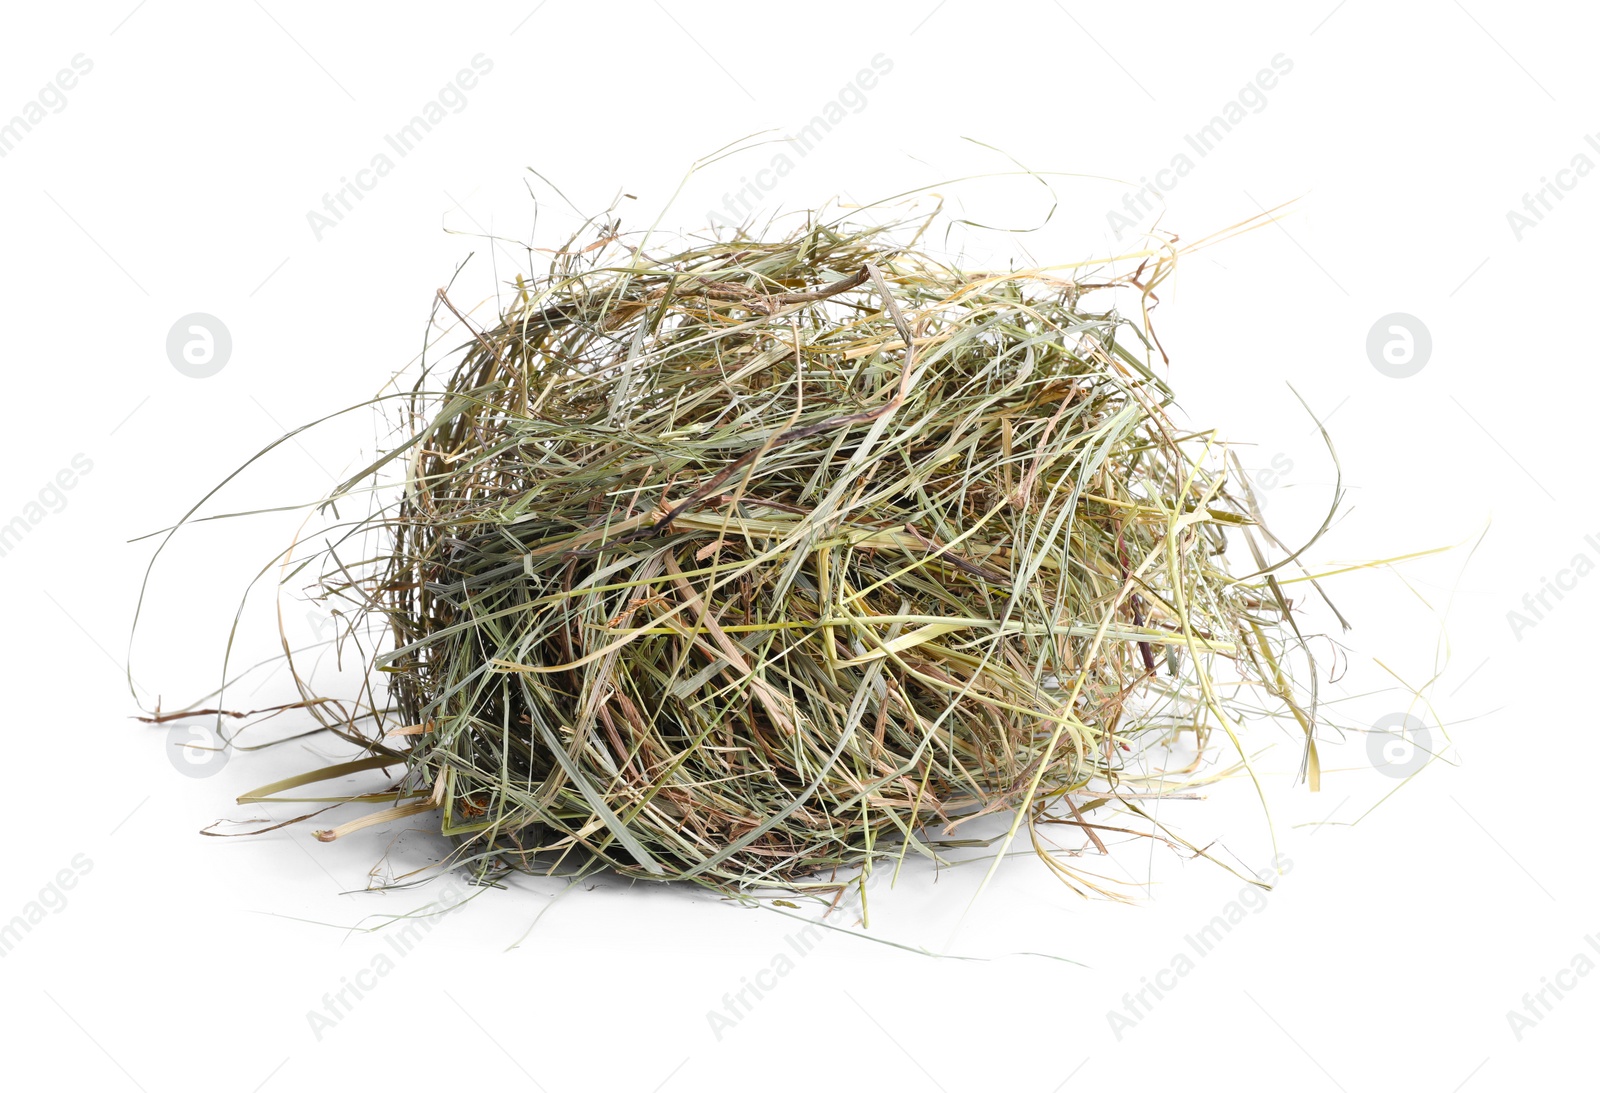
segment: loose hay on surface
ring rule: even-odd
[[[323,594],[347,601],[346,616],[384,621],[391,644],[373,663],[391,694],[336,716],[303,684],[309,706],[365,755],[246,797],[265,801],[311,781],[384,765],[405,768],[382,809],[318,835],[329,840],[392,817],[437,812],[464,860],[545,871],[597,867],[733,891],[803,885],[886,858],[941,857],[976,816],[1010,815],[1064,880],[1088,888],[1034,833],[1037,820],[1085,824],[1083,810],[1115,797],[1128,748],[1178,729],[1234,735],[1237,709],[1212,682],[1217,663],[1294,706],[1316,777],[1312,726],[1277,667],[1287,603],[1263,575],[1229,575],[1224,533],[1254,534],[1249,499],[1236,493],[1215,438],[1175,426],[1141,328],[1110,310],[1112,288],[1159,282],[1169,260],[1142,266],[1144,279],[1088,283],[1045,271],[966,273],[892,241],[890,229],[829,222],[774,241],[740,237],[650,258],[615,236],[560,251],[545,277],[525,280],[492,329],[475,328],[443,387],[427,373],[409,396],[406,439],[345,492],[403,467],[403,488],[362,526],[386,544],[366,566],[327,566]]]

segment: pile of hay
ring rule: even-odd
[[[725,891],[802,885],[816,874],[912,853],[938,859],[963,822],[992,813],[1015,818],[1011,834],[1048,816],[1083,824],[1078,807],[1110,796],[1084,787],[1115,783],[1130,742],[1142,734],[1233,727],[1234,716],[1207,674],[1217,661],[1283,694],[1268,638],[1288,608],[1260,579],[1237,582],[1224,565],[1224,531],[1253,525],[1212,439],[1175,428],[1140,326],[1086,305],[1105,287],[1041,272],[965,273],[892,241],[889,229],[812,224],[777,242],[742,237],[652,258],[614,238],[564,249],[487,330],[476,327],[443,388],[426,376],[409,398],[415,429],[389,459],[404,470],[403,496],[371,519],[387,544],[370,574],[337,571],[329,588],[387,624],[393,645],[375,660],[392,696],[364,743],[368,756],[294,781],[403,763],[386,809],[318,835],[326,840],[389,818],[438,810],[444,834],[462,837],[462,858],[561,872],[602,865],[639,877],[691,880]]]

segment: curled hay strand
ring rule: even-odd
[[[1218,659],[1293,703],[1265,636],[1289,610],[1263,579],[1235,580],[1223,564],[1224,529],[1251,530],[1250,502],[1230,494],[1222,456],[1209,437],[1182,434],[1166,416],[1169,392],[1141,361],[1147,346],[1134,324],[1083,305],[1093,285],[1040,273],[967,274],[890,243],[884,229],[830,225],[771,242],[740,238],[650,260],[616,242],[561,251],[546,278],[523,283],[495,327],[474,333],[442,393],[420,386],[407,398],[416,433],[389,458],[407,467],[400,501],[369,519],[388,544],[368,573],[330,567],[324,589],[387,623],[393,648],[375,659],[404,730],[356,734],[368,756],[268,788],[252,800],[337,773],[403,763],[407,772],[383,811],[318,835],[327,839],[397,816],[440,809],[443,829],[489,861],[548,870],[573,861],[730,890],[803,884],[807,875],[913,851],[937,859],[965,822],[994,813],[1032,824],[1052,814],[1096,779],[1115,784],[1130,740],[1182,726],[1235,728],[1209,672]]]

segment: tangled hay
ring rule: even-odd
[[[1210,667],[1218,662],[1293,704],[1272,640],[1289,607],[1261,575],[1238,581],[1224,561],[1225,530],[1253,533],[1252,504],[1232,486],[1219,445],[1175,426],[1141,326],[1085,305],[1099,289],[1149,287],[1166,274],[1166,260],[1140,268],[1145,279],[1089,283],[1043,272],[966,273],[892,241],[889,228],[814,223],[777,242],[741,237],[651,259],[614,236],[561,250],[544,278],[524,282],[493,328],[476,330],[442,390],[422,381],[407,398],[414,429],[388,460],[406,469],[400,500],[370,518],[386,545],[368,570],[331,569],[323,592],[352,602],[351,615],[384,620],[393,645],[375,660],[392,693],[364,731],[346,713],[329,726],[362,746],[364,756],[242,798],[255,801],[333,774],[404,765],[384,809],[318,835],[327,840],[393,817],[436,811],[466,858],[538,870],[597,867],[733,891],[805,885],[818,874],[913,852],[937,860],[976,817],[1073,823],[1099,842],[1080,811],[1114,797],[1126,751],[1142,737],[1236,728]],[[1034,835],[1035,845],[1064,878],[1077,879]]]

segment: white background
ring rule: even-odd
[[[8,1081],[110,1090],[333,1089],[359,1083],[550,1090],[1107,1088],[1492,1090],[1534,1087],[1589,1068],[1580,1044],[1600,1005],[1600,975],[1589,975],[1519,1038],[1507,1017],[1600,934],[1589,830],[1590,659],[1597,580],[1584,579],[1518,636],[1506,616],[1581,554],[1600,560],[1593,486],[1593,257],[1600,177],[1585,176],[1520,240],[1506,218],[1600,130],[1592,26],[1582,5],[1451,2],[1303,4],[658,3],[429,6],[128,2],[8,8],[0,49],[0,119],[20,110],[79,53],[93,68],[0,162],[7,352],[1,523],[21,514],[78,454],[93,466],[3,559],[7,857],[0,873],[0,923],[23,912],[79,854],[91,867],[0,962],[0,1044]],[[882,196],[960,176],[1028,168],[1126,180],[1058,178],[1052,227],[1024,243],[1041,263],[1121,254],[1105,215],[1281,53],[1293,69],[1168,195],[1162,225],[1189,242],[1294,198],[1282,221],[1186,258],[1156,313],[1187,415],[1240,441],[1247,465],[1293,464],[1266,502],[1286,540],[1315,529],[1335,474],[1291,383],[1333,433],[1349,492],[1342,521],[1308,556],[1319,571],[1451,545],[1455,551],[1332,577],[1328,591],[1355,625],[1344,641],[1321,794],[1293,782],[1299,751],[1279,728],[1255,724],[1279,848],[1293,864],[1268,900],[1120,1039],[1107,1018],[1241,890],[1224,870],[1131,840],[1078,866],[1121,883],[1134,905],[1079,899],[1020,856],[963,920],[981,866],[874,887],[870,932],[853,910],[735,1027],[715,1036],[706,1016],[782,950],[797,921],[690,892],[601,879],[561,896],[557,882],[522,879],[447,917],[334,1027],[315,1034],[306,1016],[385,948],[385,935],[351,931],[434,899],[435,887],[368,895],[369,876],[440,854],[419,823],[323,846],[306,823],[254,839],[200,838],[212,821],[291,814],[233,805],[236,794],[315,761],[306,749],[237,755],[212,778],[179,775],[162,732],[141,725],[124,676],[132,611],[156,531],[283,430],[368,397],[419,348],[433,291],[473,252],[457,298],[486,318],[519,250],[473,236],[529,237],[533,167],[587,213],[623,198],[625,226],[691,230],[781,144],[709,167],[667,206],[691,161],[749,133],[793,134],[881,52],[894,67],[762,203],[768,211]],[[131,668],[142,700],[180,705],[213,687],[238,595],[299,524],[292,514],[198,526],[158,566]],[[238,480],[209,512],[310,501],[371,448],[370,421],[308,433]],[[494,65],[454,112],[319,241],[306,218],[478,53]],[[1228,784],[1163,816],[1243,869],[1269,865],[1268,829],[1246,786]],[[1439,758],[1401,788],[1368,762],[1364,727],[1407,707],[1426,718]],[[1013,180],[940,189],[956,211],[1009,226],[1038,223],[1050,203],[1042,186]],[[1389,379],[1367,360],[1367,331],[1390,312],[1414,314],[1432,331],[1433,356],[1414,378]],[[225,321],[234,351],[214,378],[184,377],[166,359],[167,330],[192,311]],[[540,187],[538,244],[552,246],[576,224],[569,207]],[[244,621],[246,650],[271,652],[272,575]],[[291,599],[283,623],[300,643],[316,637]],[[281,700],[281,677],[236,702]]]

